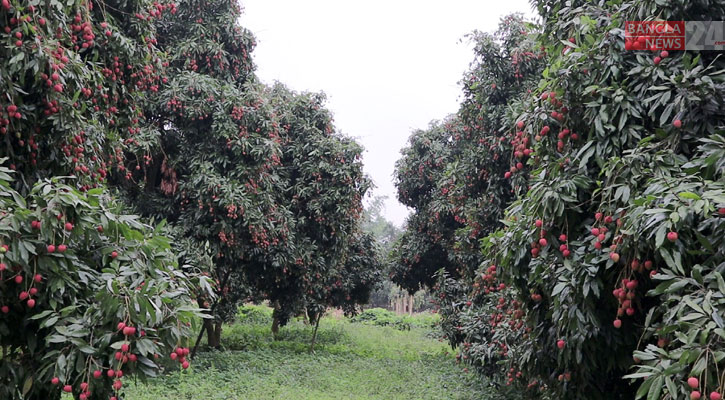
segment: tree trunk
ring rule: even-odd
[[[322,314],[320,314],[316,317],[315,321],[315,325],[312,339],[309,350],[310,353],[314,353],[314,348],[319,325],[321,318]]]
[[[221,336],[223,324],[221,321],[217,321],[214,327],[214,346],[212,347],[217,348],[217,349],[221,347]]]
[[[212,326],[213,324],[212,320],[204,319],[203,325],[200,331],[196,341],[192,350],[190,358],[194,359],[201,340],[205,331],[206,331],[208,336],[208,340],[211,339],[213,328]],[[209,315],[213,316],[215,309],[219,303],[223,294],[223,290],[219,290],[217,294],[219,295],[214,301],[213,305],[211,307],[206,313]],[[228,280],[231,275],[231,269],[229,269],[224,276],[221,283],[220,288],[224,288]],[[202,297],[198,298],[198,303],[200,306],[205,303]],[[219,334],[221,331],[221,327],[219,327]],[[210,346],[213,344],[209,343],[207,344]],[[217,270],[217,274],[221,271]],[[219,345],[217,343],[217,348]]]
[[[273,320],[271,329],[274,339],[275,340],[279,340],[279,311],[280,307],[278,301],[276,301],[274,306],[273,315]]]
[[[220,344],[217,335],[217,330],[214,321],[207,318],[204,322],[203,328],[207,334],[207,343],[208,347],[213,348],[219,348]],[[219,327],[219,334],[221,330],[221,327]]]
[[[275,340],[279,340],[279,321],[277,317],[275,316],[273,316],[273,320],[271,329],[274,339]]]
[[[412,296],[409,296],[409,313],[412,317],[414,310],[414,296],[410,295]]]
[[[197,350],[203,337],[205,332],[207,333],[207,337],[208,345],[211,346],[209,342],[211,339],[211,334],[212,330],[211,326],[213,323],[213,319],[203,319],[202,325],[191,353],[191,358],[194,358]],[[198,304],[203,304],[203,298],[198,298]],[[211,311],[207,311],[204,313],[211,315],[212,313]]]
[[[149,166],[145,169],[146,175],[146,181],[145,192],[152,192],[158,188],[161,180],[159,178],[161,166],[163,159],[156,157]]]

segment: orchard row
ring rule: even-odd
[[[234,0],[153,1],[149,0],[50,2],[41,6],[29,0],[2,0],[0,16],[0,142],[0,346],[0,399],[58,399],[64,391],[79,399],[122,399],[127,377],[149,378],[171,368],[188,369],[199,341],[192,332],[207,333],[207,345],[219,347],[222,323],[233,317],[240,301],[268,301],[275,306],[275,329],[303,311],[315,322],[329,305],[354,313],[380,279],[380,260],[374,239],[361,230],[362,200],[372,184],[362,172],[361,146],[336,131],[323,94],[293,92],[280,84],[269,87],[258,81],[251,58],[255,38],[237,23],[242,9]]]
[[[396,167],[398,199],[415,210],[401,239],[393,246],[394,281],[411,291],[425,285],[433,290],[443,318],[442,327],[451,344],[460,348],[459,361],[522,399],[720,399],[725,392],[725,270],[725,115],[721,111],[725,101],[725,62],[714,52],[670,52],[660,49],[628,50],[623,31],[624,22],[650,19],[693,20],[706,17],[696,1],[665,5],[655,0],[609,2],[540,0],[534,2],[543,22],[538,26],[515,15],[503,19],[497,33],[472,33],[476,56],[462,83],[464,100],[458,113],[426,130],[415,132]],[[725,16],[725,1],[708,2],[707,18]]]

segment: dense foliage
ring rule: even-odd
[[[576,2],[535,1],[544,22],[536,41],[545,51],[545,65],[539,84],[526,83],[532,94],[505,100],[507,113],[502,120],[492,114],[493,127],[515,139],[507,151],[509,171],[499,169],[497,178],[461,181],[440,195],[451,174],[441,172],[405,181],[418,159],[407,150],[399,167],[401,201],[428,196],[445,205],[435,209],[417,207],[413,220],[430,220],[446,207],[456,207],[458,199],[446,193],[465,193],[468,184],[490,184],[486,191],[502,201],[499,209],[482,203],[472,207],[472,216],[497,219],[506,205],[504,225],[481,239],[479,257],[456,261],[449,256],[432,259],[438,265],[423,268],[412,282],[430,284],[431,270],[446,267],[438,276],[443,326],[452,343],[461,347],[461,360],[503,384],[514,386],[530,398],[583,399],[646,398],[650,399],[719,398],[723,392],[725,313],[723,276],[725,216],[724,138],[725,66],[715,52],[625,51],[624,20],[643,20],[654,15],[666,20],[695,20],[724,15],[723,2],[692,2],[663,5],[656,1]],[[469,247],[463,237],[444,236],[441,255]],[[429,159],[445,158],[452,166],[460,161],[442,144],[425,156]],[[473,69],[484,76],[492,76],[501,58],[489,57]],[[474,99],[484,114],[499,98],[492,92]],[[495,159],[483,145],[470,158]],[[422,232],[433,235],[451,226],[440,223]],[[458,230],[476,229],[475,220],[459,222]],[[465,102],[455,120],[468,113],[472,103]],[[445,127],[435,138],[457,132]],[[512,201],[498,194],[513,189]],[[477,198],[463,194],[464,201]]]
[[[100,189],[94,189],[85,194],[58,181],[39,181],[26,197],[10,188],[11,179],[8,168],[0,168],[0,243],[1,305],[0,334],[3,356],[0,361],[1,393],[3,398],[56,398],[62,389],[90,399],[90,393],[105,398],[121,391],[123,376],[138,373],[142,376],[155,376],[159,367],[190,333],[192,317],[196,315],[190,303],[193,288],[178,264],[167,239],[140,222],[136,217],[116,213],[117,209]]]
[[[173,14],[166,14],[157,21],[159,47],[169,54],[168,67],[169,80],[152,98],[144,114],[151,126],[135,135],[128,151],[127,174],[121,181],[127,198],[145,215],[169,220],[190,258],[200,254],[212,257],[208,272],[215,282],[216,300],[201,296],[198,300],[200,304],[214,309],[218,322],[205,321],[210,345],[217,346],[221,322],[236,308],[236,302],[251,294],[243,274],[244,266],[255,262],[289,235],[289,212],[278,206],[275,195],[283,189],[273,169],[280,165],[279,124],[273,119],[275,111],[262,86],[254,82],[252,60],[248,57],[255,42],[250,33],[235,24],[240,12],[238,3],[226,1],[190,1],[180,3]]]
[[[34,2],[20,1],[4,2],[0,10],[1,36],[4,42],[0,64],[1,108],[0,131],[4,144],[3,155],[8,158],[9,167],[23,174],[16,181],[16,187],[26,193],[36,179],[53,175],[78,174],[77,186],[83,190],[95,187],[106,180],[110,167],[120,162],[121,139],[140,128],[143,121],[138,118],[146,94],[154,92],[163,78],[159,73],[162,62],[154,45],[153,19],[174,6],[143,1],[103,2],[90,1],[64,4],[59,2],[41,6]]]
[[[111,398],[122,392],[124,376],[154,376],[177,347],[182,354],[175,365],[189,366],[180,348],[191,331],[188,325],[194,313],[190,297],[205,281],[191,282],[192,275],[184,273],[160,228],[154,229],[124,213],[103,185],[113,168],[123,168],[123,148],[131,134],[143,128],[145,122],[138,116],[148,94],[155,92],[162,81],[163,58],[155,46],[154,19],[175,9],[171,4],[145,1],[62,2],[4,1],[0,7],[0,36],[4,44],[0,51],[0,165],[0,245],[1,301],[0,336],[3,352],[0,364],[0,398],[59,398],[61,391],[72,392],[78,399]]]
[[[320,94],[296,94],[278,84],[272,90],[271,96],[282,128],[282,150],[280,180],[285,184],[284,196],[278,201],[291,215],[292,232],[287,242],[279,248],[288,262],[268,266],[258,265],[247,273],[250,282],[265,281],[252,285],[264,292],[269,300],[279,305],[275,314],[283,324],[303,306],[313,320],[318,319],[327,306],[341,307],[352,314],[356,304],[366,304],[372,289],[379,280],[380,270],[378,250],[373,237],[360,231],[363,216],[362,200],[372,183],[363,174],[361,158],[363,150],[355,141],[335,132],[330,112],[324,108],[324,97]],[[276,273],[270,274],[271,268],[276,268]]]

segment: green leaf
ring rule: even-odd
[[[670,376],[666,376],[665,379],[666,386],[670,395],[674,398],[678,397],[677,396],[677,388],[674,382],[671,378]]]
[[[684,275],[685,273],[680,261],[681,257],[679,252],[675,251],[676,257],[674,258],[667,248],[659,247],[659,252],[661,256],[668,266],[679,273]]]
[[[664,242],[666,236],[667,230],[667,228],[665,224],[661,224],[657,231],[656,230],[655,246],[660,249]]]
[[[725,323],[724,323],[722,318],[718,312],[718,310],[714,310],[711,315],[713,320],[714,320],[718,327],[722,329],[725,328]]]
[[[647,400],[659,400],[662,390],[664,382],[663,383],[664,379],[663,376],[658,376],[654,381],[652,384],[648,393]]]
[[[683,299],[686,304],[696,311],[697,311],[700,313],[705,314],[704,310],[701,307],[694,303],[690,297],[691,296],[684,296]]]
[[[722,274],[716,271],[714,272],[713,272],[716,277],[717,282],[718,286],[718,290],[722,293],[725,293],[725,280],[722,275]]]
[[[22,391],[23,396],[27,395],[31,389],[33,384],[33,380],[32,375],[27,377],[24,383]]]
[[[31,320],[36,320],[40,319],[45,318],[54,312],[53,310],[47,310],[28,318]]]
[[[674,108],[675,103],[669,103],[662,112],[660,116],[660,125],[662,126],[666,125],[670,118],[670,116]]]
[[[636,372],[638,373],[629,374],[622,377],[625,379],[634,379],[645,378],[649,377],[653,375],[653,372]]]
[[[8,63],[8,65],[16,64],[17,63],[23,60],[24,60],[25,54],[24,52],[19,52],[19,53],[12,57]]]
[[[707,362],[705,357],[701,357],[695,364],[692,369],[691,374],[695,376],[699,375],[703,372],[707,365]]]
[[[653,307],[648,311],[645,322],[645,327],[647,327],[651,326],[651,321],[654,314],[655,308]],[[643,359],[641,356],[640,359]]]
[[[639,399],[645,396],[648,392],[652,384],[653,380],[651,379],[646,379],[640,386],[637,391],[636,395],[636,399]],[[651,371],[650,373],[646,373],[647,375],[645,376],[650,376],[652,375]],[[626,379],[630,376],[625,376]]]
[[[47,328],[53,326],[59,320],[58,316],[53,316],[49,318],[41,323],[40,328]]]
[[[46,338],[46,340],[47,342],[52,343],[63,343],[67,340],[65,336],[59,335],[52,335]]]
[[[667,288],[666,293],[673,293],[685,287],[690,283],[687,279],[681,279],[676,281]]]
[[[696,200],[701,200],[701,197],[695,193],[689,192],[682,192],[678,194],[680,198]]]

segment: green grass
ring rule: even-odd
[[[192,367],[187,371],[170,373],[147,383],[130,384],[125,398],[136,400],[159,400],[163,399],[210,400],[336,400],[340,399],[371,400],[417,400],[479,400],[496,398],[473,374],[466,374],[456,365],[447,345],[429,337],[429,329],[416,327],[403,331],[392,327],[352,323],[345,319],[326,317],[321,322],[315,354],[307,352],[312,329],[298,320],[281,329],[281,341],[273,341],[269,326],[244,320],[224,328],[222,342],[229,351],[214,351],[201,353],[192,363]]]

